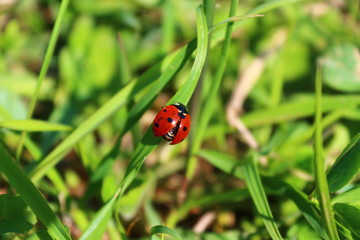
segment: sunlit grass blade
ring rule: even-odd
[[[186,176],[190,180],[193,176],[195,171],[197,160],[193,155],[199,148],[205,131],[208,123],[214,111],[214,107],[216,99],[219,89],[221,85],[222,79],[226,65],[228,51],[231,40],[231,35],[233,27],[233,22],[229,22],[227,25],[224,40],[221,51],[220,57],[218,61],[219,62],[215,76],[211,83],[209,91],[205,100],[206,104],[202,105],[199,121],[197,125],[196,134],[193,138],[193,142],[190,148],[190,158],[188,164]],[[231,3],[229,13],[229,17],[235,16],[238,4],[238,0],[232,0]]]
[[[207,30],[206,20],[202,8],[198,7],[196,11],[197,15],[197,29],[198,33],[197,44],[198,48],[194,64],[191,72],[188,79],[186,80],[184,84],[177,93],[169,102],[176,101],[182,102],[186,104],[189,100],[195,88],[197,82],[199,78],[201,70],[205,61],[206,56],[206,52],[208,40],[207,36],[208,28]],[[115,196],[121,196],[135,178],[143,163],[147,155],[151,153],[154,150],[161,140],[161,139],[154,136],[152,132],[151,127],[149,127],[141,141],[136,148],[132,156],[129,166],[128,166],[124,177],[117,189]],[[97,227],[93,224],[91,224],[92,227],[87,230],[83,235],[90,236],[88,231],[93,231],[93,228]],[[114,202],[112,202],[111,208],[107,203],[106,207],[107,211],[114,207]],[[104,207],[99,211],[105,211]],[[92,223],[94,223],[98,220],[93,220]],[[101,221],[105,221],[104,217]]]
[[[50,207],[45,199],[34,185],[29,179],[23,171],[15,163],[2,144],[0,144],[0,170],[7,178],[10,184],[16,191],[21,197],[29,206],[47,229],[54,239],[71,239],[67,231]]]
[[[197,11],[197,26],[198,36],[197,40],[198,42],[197,47],[198,45],[195,61],[193,65],[192,70],[188,78],[184,84],[174,96],[170,99],[168,103],[180,102],[186,104],[189,100],[195,88],[197,82],[200,76],[201,70],[204,64],[206,57],[206,53],[208,40],[207,33],[208,32],[207,28],[206,21],[202,8],[198,6]],[[135,177],[147,155],[154,150],[157,145],[160,141],[160,138],[155,137],[152,132],[151,128],[150,126],[142,139],[140,143],[137,147],[132,157],[130,164],[127,169],[125,176],[120,186],[122,188],[121,192],[123,193],[127,187],[132,181]]]
[[[12,130],[22,131],[29,132],[33,132],[52,131],[70,131],[72,128],[68,126],[61,124],[52,123],[44,121],[32,119],[27,119],[29,120],[12,120],[0,121],[0,128],[4,128]]]
[[[250,11],[247,13],[263,13],[274,9],[277,8],[291,4],[298,2],[305,1],[303,0],[273,0],[271,1],[267,1],[260,5],[254,8]]]
[[[282,239],[281,235],[279,231],[273,218],[269,204],[267,200],[265,192],[257,169],[256,162],[257,159],[255,154],[252,154],[246,158],[246,162],[244,167],[245,179],[250,193],[257,209],[267,229],[270,236],[274,239]]]
[[[266,188],[272,190],[273,193],[277,193],[288,197],[295,203],[302,213],[307,220],[317,233],[324,238],[327,239],[327,235],[322,225],[322,220],[320,216],[317,212],[317,210],[304,194],[294,188],[288,184],[281,181],[272,177],[266,177],[262,176],[261,179]],[[208,161],[213,165],[223,171],[236,177],[240,179],[245,179],[244,170],[244,162],[241,162],[237,159],[227,154],[217,152],[208,150],[200,150],[198,155],[202,157]]]
[[[116,196],[118,195],[116,195],[110,199],[93,218],[88,227],[84,233],[80,238],[79,240],[89,240],[87,239],[94,240],[101,239],[103,234],[112,215],[114,204],[116,201]]]
[[[360,186],[357,186],[357,187],[341,194],[332,199],[332,204],[337,203],[356,203],[359,201],[360,191]]]
[[[122,135],[126,133],[140,118],[143,114],[149,107],[150,104],[152,103],[159,93],[166,85],[184,65],[192,54],[196,47],[196,43],[195,39],[182,48],[172,60],[166,68],[164,72],[156,82],[151,86],[147,92],[138,102],[135,106],[131,108],[125,125],[121,134]]]
[[[59,14],[56,19],[55,23],[50,39],[48,47],[46,52],[44,61],[42,65],[36,86],[35,91],[32,96],[29,106],[26,119],[30,119],[34,111],[37,100],[39,95],[40,89],[49,67],[50,63],[60,31],[61,25],[64,19],[68,4],[70,0],[63,0],[61,3],[60,7]],[[20,156],[22,151],[26,133],[24,132],[21,136],[19,141],[16,155],[16,159],[19,159]]]
[[[36,182],[45,174],[48,169],[52,167],[64,157],[77,142],[87,134],[93,131],[98,125],[104,121],[109,117],[116,111],[125,104],[141,89],[143,88],[143,81],[131,81],[127,86],[122,89],[109,100],[97,111],[86,120],[77,128],[62,142],[50,153],[45,157],[42,161],[33,171],[30,175],[32,180]]]
[[[214,25],[209,28],[209,33],[219,26],[223,24],[231,23],[248,19],[253,18],[259,17],[263,17],[265,15],[259,14],[248,14],[250,15],[238,16],[232,16]]]
[[[296,119],[304,117],[312,116],[315,112],[314,103],[314,96],[301,96],[296,99],[292,100],[280,105],[274,109],[261,109],[242,116],[242,120],[247,127],[255,127],[264,125],[268,125]],[[336,110],[352,109],[360,105],[360,97],[357,95],[339,95],[337,96],[324,96],[322,100],[322,106],[323,112],[326,112]]]
[[[172,237],[177,240],[182,240],[181,236],[174,230],[165,226],[159,225],[155,225],[157,226],[153,226],[150,230],[150,240],[152,239],[153,235],[160,234],[166,234]]]
[[[334,215],[331,204],[328,184],[325,173],[325,168],[323,152],[322,123],[322,103],[321,105],[322,97],[322,80],[321,71],[318,67],[316,76],[315,93],[315,121],[314,126],[315,124],[314,161],[315,176],[317,196],[319,197],[319,203],[322,215],[324,219],[325,228],[331,240],[335,239],[339,239],[335,223]]]
[[[338,190],[342,187],[346,185],[358,172],[360,167],[360,134],[358,133],[352,140],[339,156],[334,164],[328,172],[327,177],[330,192],[334,192]]]

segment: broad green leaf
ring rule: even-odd
[[[27,236],[26,240],[53,240],[53,239],[49,234],[47,231],[41,230],[39,231],[38,231],[32,234],[28,237]]]
[[[360,197],[359,199],[360,193],[360,188],[359,186],[346,192],[342,193],[336,197],[332,199],[332,204],[339,203],[356,203],[360,202]]]
[[[160,234],[166,234],[172,237],[177,240],[182,240],[181,236],[174,230],[165,226],[159,225],[155,225],[157,226],[153,226],[150,230],[150,240],[152,239],[153,235]]]
[[[36,218],[29,208],[22,199],[18,196],[13,196],[6,194],[0,195],[0,235],[6,233],[25,233],[31,229],[36,222]]]
[[[339,221],[342,222],[344,226],[351,230],[352,235],[356,239],[360,239],[360,223],[359,219],[360,213],[360,200],[358,203],[354,203],[350,204],[346,203],[337,203],[333,205],[336,214],[340,216],[341,220]]]
[[[0,144],[0,170],[7,178],[10,184],[27,204],[32,210],[42,223],[46,227],[53,238],[58,239],[71,239],[67,231],[50,207],[47,202],[38,190],[19,166],[15,164],[15,163],[2,144]]]
[[[5,128],[13,130],[29,132],[34,132],[53,131],[70,131],[72,128],[69,126],[64,125],[60,124],[52,123],[40,120],[30,119],[26,120],[12,120],[0,121],[0,128]]]
[[[327,51],[323,57],[322,62],[324,74],[324,83],[336,90],[347,92],[355,92],[360,91],[360,76],[359,71],[360,59],[360,55],[359,48],[353,45],[349,44],[341,44],[339,45],[331,46]]]
[[[360,167],[360,133],[358,133],[352,140],[339,156],[334,164],[329,171],[327,175],[328,182],[330,191],[334,192],[338,190],[342,187],[346,185],[358,172]]]

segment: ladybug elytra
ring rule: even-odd
[[[165,141],[171,141],[171,145],[179,143],[185,139],[190,131],[191,119],[186,108],[183,104],[179,103],[174,103],[176,104],[169,105],[161,109],[154,119],[152,128],[155,136],[158,137],[162,136]]]

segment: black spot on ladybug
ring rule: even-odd
[[[159,122],[158,124],[157,122],[153,125],[158,128],[159,126]]]
[[[183,119],[187,118],[186,117],[182,112],[178,112],[178,116]]]
[[[163,112],[167,112],[166,108],[165,110],[164,108]]]
[[[183,131],[187,131],[187,127],[185,127],[184,126]]]
[[[172,118],[168,118],[167,121],[171,123],[172,121],[173,123],[173,119]]]

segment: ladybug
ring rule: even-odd
[[[185,139],[190,131],[191,119],[186,107],[180,103],[174,103],[176,104],[169,105],[161,109],[154,119],[152,128],[153,132],[156,137],[162,136],[165,141],[171,141],[170,145],[173,145],[179,143]]]

